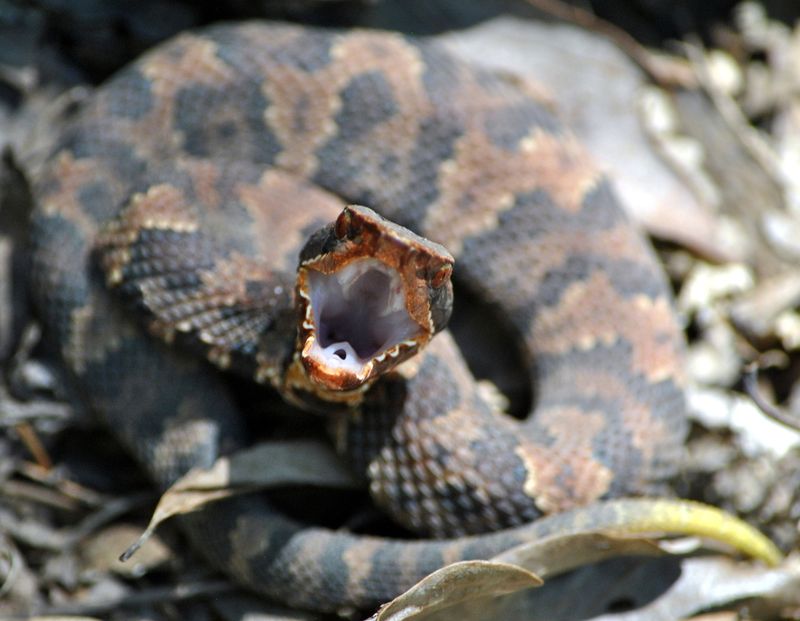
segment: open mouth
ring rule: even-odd
[[[378,260],[368,258],[352,261],[336,273],[324,274],[315,270],[309,270],[309,291],[316,337],[306,343],[305,355],[313,357],[316,362],[328,368],[351,372],[360,378],[366,378],[371,369],[371,362],[386,355],[396,355],[396,346],[417,336],[421,327],[409,317],[402,283],[396,272]]]

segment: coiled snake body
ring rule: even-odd
[[[569,517],[528,521],[612,496],[643,493],[675,473],[685,429],[680,365],[681,339],[663,277],[646,246],[617,205],[610,189],[572,135],[520,86],[458,62],[432,43],[388,33],[323,31],[292,26],[249,23],[215,27],[165,43],[107,82],[63,130],[45,169],[35,180],[34,287],[45,323],[90,402],[161,485],[246,443],[243,427],[217,366],[247,374],[282,391],[290,400],[317,406],[342,387],[339,408],[356,410],[373,377],[357,364],[410,355],[447,321],[451,252],[457,281],[483,297],[513,330],[529,362],[537,407],[525,422],[512,421],[486,407],[447,332],[435,337],[414,372],[406,373],[404,398],[382,448],[367,457],[375,499],[410,528],[453,539],[404,541],[354,535],[301,525],[273,509],[265,498],[242,497],[216,504],[184,518],[190,535],[216,564],[259,591],[289,604],[325,610],[344,605],[369,606],[384,601],[445,562],[490,555],[569,523]],[[299,365],[297,313],[294,271],[303,246],[310,285],[326,290],[330,333],[305,351],[336,370],[308,384],[309,356]],[[332,246],[363,241],[373,224],[391,231],[384,251],[396,257],[396,266],[377,259],[338,273],[339,285],[319,285]],[[345,203],[362,204],[444,246],[447,251],[356,207],[336,220]],[[618,506],[597,505],[598,524],[618,521]],[[347,305],[353,289],[361,287],[372,301]],[[358,329],[382,317],[368,340]],[[307,332],[320,319],[309,310]]]

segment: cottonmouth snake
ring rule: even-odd
[[[680,334],[664,278],[648,248],[621,211],[608,184],[574,138],[523,86],[456,61],[433,43],[389,33],[324,31],[293,26],[248,23],[213,27],[166,42],[112,79],[61,129],[46,167],[35,179],[33,286],[44,322],[88,401],[161,485],[248,442],[233,400],[217,366],[273,386],[294,403],[339,414],[341,435],[367,469],[374,498],[410,529],[451,539],[406,541],[367,537],[300,524],[280,513],[265,498],[248,496],[221,502],[184,518],[188,533],[214,563],[269,597],[308,609],[376,605],[451,560],[486,557],[547,532],[569,529],[577,517],[599,526],[658,517],[657,505],[669,522],[671,505],[597,504],[577,514],[568,510],[606,498],[650,492],[675,473],[685,433]],[[498,414],[484,402],[446,330],[402,374],[388,373],[393,396],[383,407],[366,389],[375,377],[414,352],[447,322],[451,300],[449,251],[456,258],[456,283],[483,297],[515,335],[526,358],[536,394],[535,411],[522,423]],[[344,203],[368,205],[400,227],[361,207],[342,212]],[[298,286],[293,275],[301,249],[304,265]],[[567,512],[525,525],[540,515]]]

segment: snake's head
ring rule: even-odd
[[[362,388],[420,350],[448,321],[452,306],[451,277],[454,259],[445,248],[385,219],[367,207],[347,206],[335,221],[312,235],[301,253],[296,289],[299,317],[297,354],[310,387],[320,399],[342,400],[336,394]]]

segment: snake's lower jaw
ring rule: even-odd
[[[350,344],[346,342],[336,342],[323,347],[315,335],[311,334],[306,339],[301,352],[301,360],[307,376],[312,382],[324,390],[337,392],[353,390],[361,386],[374,376],[374,362],[370,360],[362,361]]]

